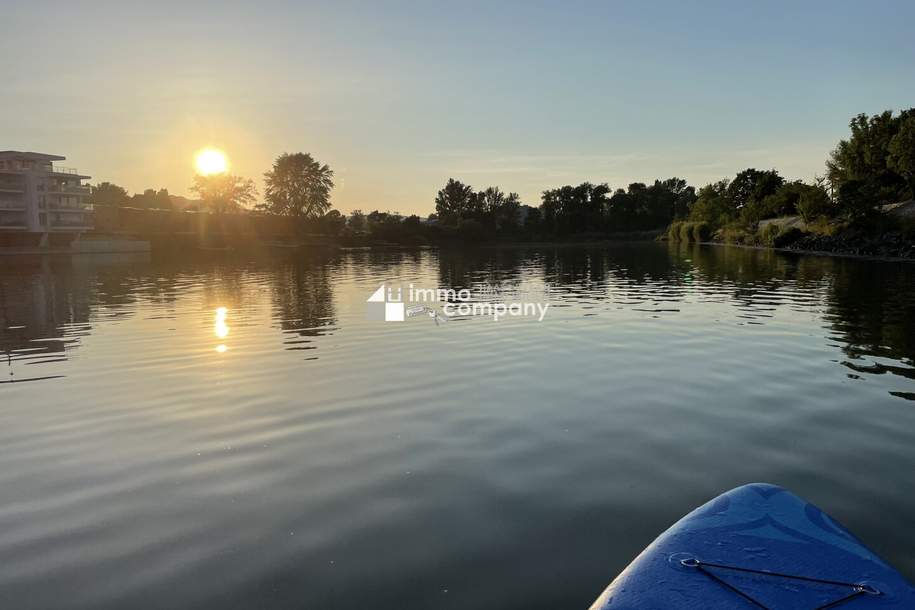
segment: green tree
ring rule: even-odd
[[[901,176],[908,185],[908,198],[915,198],[915,110],[910,110],[901,117],[898,131],[891,140],[888,149],[888,167]]]
[[[206,175],[195,175],[193,184],[189,189],[198,195],[203,203],[212,210],[218,213],[232,211],[251,206],[255,200],[257,190],[252,180],[226,173]]]
[[[905,143],[911,136],[909,124],[915,109],[910,109],[894,117],[891,110],[869,117],[865,114],[858,114],[850,123],[851,136],[846,140],[841,140],[827,162],[827,176],[845,203],[841,206],[853,215],[858,215],[882,203],[896,201],[908,195],[912,187],[909,181],[899,170],[905,171],[906,164]],[[894,140],[905,125],[905,133],[892,145]],[[841,196],[842,188],[846,183],[853,183],[844,189],[845,197]],[[869,203],[860,197],[871,197]]]
[[[835,208],[825,189],[821,183],[811,185],[804,185],[799,190],[799,195],[796,205],[797,212],[799,213],[805,222],[810,222],[822,217],[828,218],[835,215]]]
[[[736,218],[737,208],[729,194],[729,181],[725,179],[705,186],[699,190],[697,199],[691,209],[690,220],[707,223],[713,226],[720,226]]]
[[[327,164],[322,165],[309,154],[305,153],[288,154],[284,153],[277,158],[271,170],[265,174],[265,210],[274,214],[310,218],[321,218],[330,208],[330,193],[334,186],[332,171]]]
[[[95,206],[128,206],[129,198],[128,192],[122,187],[109,182],[102,182],[90,188],[89,203]]]
[[[728,186],[728,196],[736,209],[742,209],[748,206],[758,205],[767,197],[774,194],[784,184],[784,180],[776,170],[757,170],[753,168],[749,168],[738,173]]]
[[[839,210],[850,218],[857,219],[873,215],[876,210],[875,202],[879,200],[878,189],[872,181],[854,179],[842,182],[838,190],[837,203]]]

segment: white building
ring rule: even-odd
[[[92,228],[91,207],[88,203],[89,188],[80,182],[91,177],[78,174],[75,169],[57,166],[51,162],[66,160],[63,156],[31,152],[0,151],[0,233],[28,233],[40,236],[40,244],[47,245],[52,234],[77,234]]]

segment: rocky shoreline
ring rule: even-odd
[[[793,240],[787,240],[783,243],[775,244],[780,248],[792,251],[805,252],[813,252],[846,255],[907,259],[915,260],[915,241],[899,232],[887,232],[877,235],[866,235],[861,232],[854,230],[831,236],[827,235],[807,234],[799,235]]]

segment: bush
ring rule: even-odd
[[[797,202],[797,210],[804,221],[809,223],[820,217],[828,218],[834,216],[836,210],[829,198],[825,190],[819,187],[812,186],[802,190]]]
[[[711,237],[711,231],[709,225],[704,222],[675,221],[669,227],[667,233],[667,240],[674,242],[701,242],[708,241]]]
[[[710,228],[707,223],[701,222],[696,222],[690,223],[691,227],[690,234],[693,242],[704,242],[709,240],[711,235]]]
[[[780,227],[773,223],[765,225],[759,232],[758,230],[757,239],[759,245],[769,246],[773,246],[781,232]]]
[[[755,242],[755,236],[742,225],[733,223],[723,226],[717,233],[718,239],[725,243],[745,245],[753,245]]]
[[[680,224],[679,231],[679,241],[689,242],[691,237],[691,223],[685,222]]]
[[[780,233],[774,237],[772,245],[779,248],[787,247],[806,235],[805,232],[796,227],[793,227]]]
[[[671,223],[667,231],[667,240],[674,242],[679,241],[679,229],[681,224],[683,224],[682,221],[676,221]]]
[[[879,202],[877,198],[876,189],[872,184],[862,180],[848,180],[840,186],[838,194],[838,208],[851,219],[858,219],[873,215]]]

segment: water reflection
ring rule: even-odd
[[[847,358],[843,363],[854,377],[889,374],[911,379],[915,344],[915,270],[912,266],[837,258],[792,256],[774,252],[671,244],[667,246],[627,245],[609,248],[507,248],[403,252],[367,251],[311,256],[304,260],[246,261],[242,263],[132,260],[120,265],[108,258],[93,266],[91,258],[7,260],[0,273],[0,343],[11,377],[32,378],[21,367],[62,362],[96,324],[133,317],[142,303],[153,306],[146,319],[176,319],[176,302],[201,286],[205,302],[215,303],[213,329],[219,353],[226,351],[228,301],[238,310],[257,309],[266,290],[272,304],[272,316],[283,332],[282,345],[292,351],[317,349],[316,339],[333,333],[338,326],[334,285],[343,277],[423,278],[429,265],[435,265],[435,283],[456,289],[493,285],[509,289],[531,284],[550,289],[556,308],[578,307],[584,316],[599,316],[602,311],[622,308],[657,316],[679,314],[683,300],[734,307],[736,324],[765,324],[782,306],[796,312],[815,310],[831,327]],[[894,395],[911,399],[910,393],[896,390]]]
[[[332,333],[336,327],[334,292],[332,288],[332,277],[338,269],[335,259],[320,258],[296,262],[280,269],[273,276],[270,288],[274,305],[274,315],[285,335],[283,343],[288,351],[315,350],[314,338]]]
[[[0,261],[0,345],[11,382],[0,390],[0,589],[11,608],[71,608],[232,607],[523,608],[585,607],[610,578],[671,521],[723,489],[755,479],[781,483],[822,504],[901,569],[915,575],[912,487],[915,483],[915,409],[915,266],[689,245],[642,244],[600,248],[526,248],[308,253],[261,259],[222,257],[93,262],[93,257]],[[455,288],[549,289],[551,306],[545,321],[475,319],[437,326],[425,319],[388,324],[365,320],[365,298],[386,281]]]
[[[226,322],[228,311],[226,307],[218,307],[215,312],[214,323],[214,334],[217,339],[224,340],[229,334],[229,327]],[[224,343],[220,343],[215,349],[219,353],[225,353],[228,348]]]

